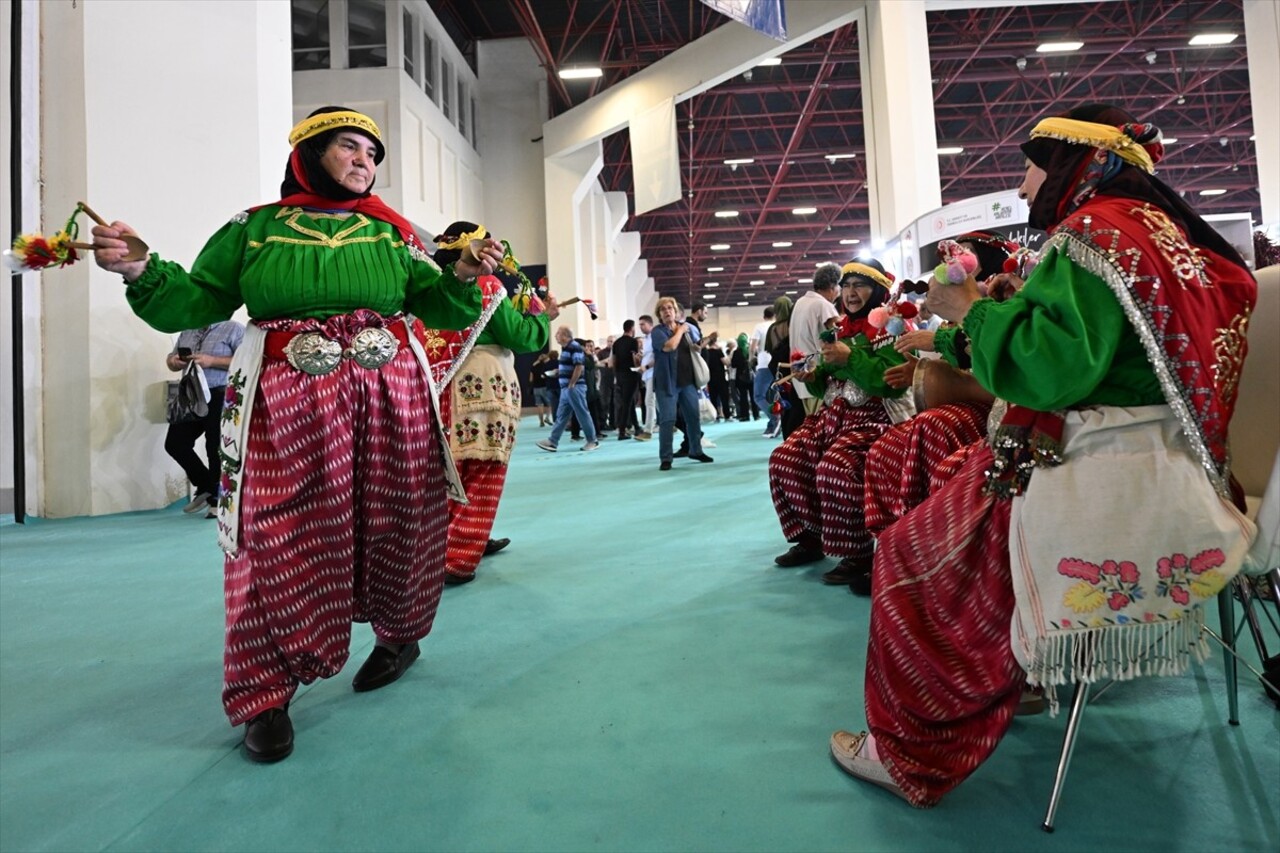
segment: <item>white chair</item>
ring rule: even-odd
[[[1249,350],[1240,382],[1239,396],[1231,425],[1232,470],[1246,493],[1250,517],[1255,517],[1272,471],[1280,462],[1280,275],[1280,265],[1257,270],[1258,302],[1249,325]],[[1255,607],[1257,592],[1250,578],[1238,578],[1218,596],[1221,636],[1205,628],[1206,633],[1223,646],[1228,698],[1229,724],[1239,725],[1238,705],[1236,600],[1243,605],[1245,619],[1263,661],[1268,659],[1261,623]],[[1092,684],[1076,682],[1052,793],[1041,829],[1051,833],[1083,713],[1088,701]],[[1273,607],[1280,598],[1280,567],[1268,567],[1269,600]],[[1266,676],[1245,663],[1266,684]]]

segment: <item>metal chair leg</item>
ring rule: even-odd
[[[1235,617],[1233,592],[1236,582],[1234,581],[1219,593],[1218,600],[1220,623],[1224,648],[1224,666],[1226,681],[1229,713],[1228,720],[1230,725],[1239,726],[1238,670],[1234,651],[1236,646],[1235,627]]]
[[[1080,720],[1087,702],[1091,684],[1077,681],[1073,697],[1071,711],[1067,724],[1061,753],[1053,788],[1042,828],[1046,832],[1052,833],[1054,829],[1054,821],[1069,764],[1071,759],[1079,729]]]

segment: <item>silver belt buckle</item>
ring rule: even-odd
[[[349,347],[342,353],[343,357],[352,359],[364,369],[378,369],[390,362],[398,352],[399,341],[391,332],[384,328],[370,327],[362,330],[353,336]]]
[[[294,336],[285,347],[284,351],[288,363],[296,369],[311,375],[322,375],[333,371],[341,361],[343,351],[340,344],[315,331],[309,331]]]

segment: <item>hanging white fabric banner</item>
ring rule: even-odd
[[[674,98],[668,98],[634,117],[629,127],[634,187],[634,213],[638,215],[681,199],[681,187]]]

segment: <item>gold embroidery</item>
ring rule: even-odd
[[[354,222],[331,237],[316,229],[299,224],[299,218],[303,216],[338,218],[331,214],[308,214],[300,208],[288,208],[277,214],[277,218],[289,214],[285,225],[294,231],[312,238],[307,240],[276,235],[269,235],[263,242],[249,241],[250,248],[259,248],[266,243],[281,243],[295,245],[321,245],[331,249],[337,249],[344,245],[388,241],[395,248],[403,247],[404,243],[389,232],[383,232],[368,236],[351,236],[371,224],[371,220],[362,214],[354,214]]]
[[[1130,213],[1138,215],[1150,229],[1150,238],[1164,259],[1169,264],[1183,289],[1191,282],[1203,288],[1208,288],[1212,285],[1206,273],[1206,261],[1201,252],[1190,244],[1165,212],[1149,204],[1131,209]]]
[[[1213,370],[1223,403],[1229,403],[1234,399],[1236,393],[1244,358],[1246,336],[1250,317],[1247,312],[1236,316],[1227,327],[1218,329],[1213,341],[1216,360]]]

